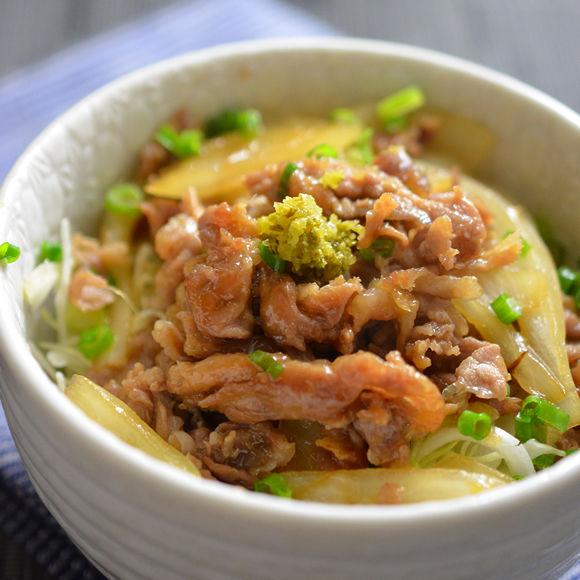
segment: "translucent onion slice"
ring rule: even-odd
[[[363,129],[359,122],[351,125],[334,124],[318,119],[301,117],[290,119],[271,128],[266,128],[263,134],[251,141],[245,140],[235,132],[209,140],[205,145],[201,155],[197,157],[191,157],[173,165],[160,173],[159,177],[149,182],[145,187],[146,192],[155,196],[180,199],[193,187],[201,199],[233,200],[246,192],[242,179],[245,174],[258,170],[266,165],[303,157],[316,146],[322,144],[328,145],[340,152],[359,137]]]
[[[45,260],[37,266],[34,269],[25,280],[23,285],[24,295],[32,309],[37,309],[44,301],[56,286],[60,279],[61,273],[61,264]]]
[[[413,452],[413,456],[416,461],[420,462],[427,458],[437,450],[443,447],[444,455],[449,454],[455,446],[446,447],[455,442],[465,441],[471,443],[483,452],[491,451],[496,452],[502,457],[511,476],[529,476],[535,473],[534,467],[525,447],[520,443],[518,439],[495,425],[489,435],[480,441],[475,442],[472,438],[461,434],[456,427],[445,427],[434,433],[425,437]]]
[[[459,469],[437,468],[424,469],[410,468],[374,468],[356,470],[283,472],[283,474],[292,490],[292,497],[301,500],[340,504],[412,503],[436,500],[450,499],[474,494],[506,484],[511,479],[499,474],[495,477],[487,473]]]
[[[139,418],[137,414],[120,400],[85,377],[74,375],[65,390],[65,395],[91,418],[105,428],[113,433],[123,441],[137,448],[151,456],[195,475],[199,477],[199,472],[192,462],[176,449],[163,440],[158,434]]]

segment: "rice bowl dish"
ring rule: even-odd
[[[551,446],[551,452],[539,447],[534,457],[528,452],[529,461],[549,454],[563,458],[552,467],[540,465],[541,474],[523,473],[493,463],[492,469],[499,469],[500,478],[532,475],[526,481],[506,484],[476,496],[449,501],[429,502],[409,506],[324,506],[318,503],[289,501],[259,493],[256,495],[238,487],[240,484],[253,488],[269,474],[281,472],[282,463],[244,470],[246,475],[238,473],[230,479],[234,486],[202,480],[163,465],[118,442],[116,438],[91,423],[54,386],[35,362],[33,368],[24,372],[32,358],[26,364],[24,358],[31,353],[14,356],[17,347],[22,346],[25,336],[22,314],[18,314],[19,298],[13,298],[2,325],[2,358],[7,370],[2,390],[3,404],[31,477],[54,513],[81,546],[112,578],[153,577],[155,573],[177,578],[184,574],[190,561],[198,567],[197,577],[230,577],[236,571],[241,577],[267,577],[267,568],[282,566],[286,578],[317,572],[317,577],[350,578],[354,570],[363,570],[370,577],[383,577],[387,559],[391,564],[392,578],[418,577],[429,569],[434,577],[449,578],[450,571],[458,578],[490,577],[490,554],[503,558],[510,577],[529,578],[532,568],[537,578],[547,578],[556,568],[562,569],[574,558],[575,529],[571,521],[575,512],[572,488],[576,457],[563,457],[569,448],[556,444],[552,428],[563,432],[575,416],[573,377],[561,379],[559,367],[538,356],[539,366],[558,379],[548,383],[562,395],[551,400],[557,409],[558,401],[567,400],[562,410],[568,416],[563,429],[561,417],[545,424],[548,434],[542,445]],[[236,407],[231,401],[218,402],[220,392],[225,398],[227,391],[213,383],[209,392],[207,389],[195,393],[191,390],[179,391],[181,373],[161,369],[174,380],[171,387],[171,406],[177,401],[189,410],[190,418],[179,417],[191,427],[194,407],[225,416],[218,418],[217,424],[210,426],[207,416],[195,429],[207,429],[218,434],[199,431],[193,434],[191,428],[168,431],[167,439],[182,430],[194,442],[203,434],[211,449],[205,457],[191,453],[195,467],[209,470],[214,478],[217,471],[209,466],[221,462],[211,442],[223,436],[218,445],[224,459],[222,472],[240,467],[234,463],[242,455],[234,449],[228,458],[226,437],[235,430],[229,424],[248,425],[270,422],[270,426],[264,428],[272,434],[271,427],[284,435],[286,443],[280,444],[285,460],[293,443],[295,449],[302,444],[292,431],[271,422],[318,421],[326,431],[312,434],[315,447],[331,454],[330,461],[346,461],[347,456],[353,458],[355,469],[380,473],[384,469],[410,468],[420,470],[434,467],[441,458],[430,455],[432,451],[450,443],[458,444],[452,437],[446,443],[437,442],[431,450],[422,448],[428,441],[423,438],[435,437],[440,427],[458,430],[457,421],[463,410],[460,401],[452,398],[469,392],[467,389],[449,389],[445,398],[442,392],[462,377],[456,373],[465,360],[463,369],[470,367],[468,358],[486,345],[473,342],[471,351],[463,350],[464,355],[452,354],[454,366],[440,366],[439,371],[455,375],[452,382],[437,384],[432,376],[429,385],[412,373],[432,369],[422,374],[426,376],[442,363],[419,346],[421,339],[415,330],[414,341],[402,340],[400,310],[391,319],[377,322],[376,314],[367,319],[351,303],[357,297],[360,302],[388,280],[399,292],[416,284],[423,295],[436,276],[458,277],[463,290],[457,294],[432,295],[440,307],[442,301],[462,301],[480,304],[488,313],[490,304],[503,292],[511,297],[517,291],[517,283],[509,288],[498,286],[491,267],[486,274],[467,282],[476,268],[468,266],[469,258],[481,265],[484,253],[494,261],[494,267],[504,268],[507,263],[520,279],[528,277],[529,281],[535,274],[524,273],[533,269],[546,276],[545,289],[555,293],[563,306],[557,286],[554,285],[556,269],[538,266],[549,253],[528,220],[509,208],[518,206],[500,198],[488,197],[485,202],[498,204],[492,208],[484,203],[467,201],[470,211],[474,207],[482,225],[479,237],[471,233],[465,237],[466,243],[477,238],[483,244],[461,253],[462,247],[452,242],[438,246],[443,252],[430,252],[424,263],[412,263],[419,251],[426,257],[428,248],[423,242],[439,216],[437,203],[453,199],[457,205],[464,199],[453,187],[464,187],[468,191],[467,182],[455,181],[454,173],[444,178],[451,179],[452,188],[437,192],[436,179],[430,181],[433,191],[424,196],[413,189],[418,183],[403,182],[401,176],[381,170],[379,182],[382,184],[371,204],[359,215],[327,211],[318,203],[317,192],[339,191],[347,182],[356,183],[356,175],[361,175],[351,162],[326,156],[303,156],[281,159],[263,173],[254,173],[246,182],[255,196],[239,205],[211,205],[197,215],[193,198],[172,203],[177,209],[157,230],[167,233],[173,224],[187,219],[179,216],[196,217],[200,232],[206,231],[202,246],[206,252],[188,256],[188,260],[197,256],[197,262],[188,264],[188,275],[194,272],[198,283],[209,264],[212,267],[212,251],[223,252],[219,243],[213,247],[210,238],[212,220],[228,223],[233,212],[243,221],[231,226],[239,232],[243,222],[250,235],[233,235],[233,239],[247,238],[252,272],[245,287],[239,277],[227,284],[242,284],[234,294],[252,296],[252,287],[258,287],[260,300],[256,311],[248,298],[241,309],[241,319],[237,310],[236,329],[242,328],[247,336],[214,336],[218,340],[254,340],[251,351],[238,343],[233,351],[215,350],[202,357],[185,352],[187,360],[179,353],[172,366],[185,369],[184,365],[204,364],[210,357],[234,357],[234,366],[267,385],[277,382],[284,386],[286,394],[293,383],[301,387],[304,379],[289,381],[288,377],[301,377],[302,365],[318,359],[325,374],[332,374],[340,360],[362,362],[352,373],[358,376],[366,364],[387,366],[417,378],[417,383],[433,395],[429,408],[435,411],[432,417],[414,422],[420,415],[415,401],[401,401],[393,414],[392,400],[400,396],[389,390],[386,398],[392,418],[382,424],[398,424],[392,417],[404,417],[387,447],[374,446],[370,432],[381,423],[380,412],[374,402],[376,397],[364,394],[365,389],[376,394],[382,388],[366,378],[354,395],[333,414],[326,410],[324,416],[287,413],[283,416],[260,411],[264,406]],[[44,240],[58,240],[63,216],[71,220],[71,230],[96,233],[97,223],[102,219],[103,193],[133,174],[132,168],[140,150],[155,132],[181,107],[199,112],[201,120],[219,114],[220,111],[236,106],[240,110],[256,108],[266,115],[279,102],[282,117],[291,113],[325,116],[336,107],[355,107],[359,102],[374,102],[412,84],[422,87],[428,103],[475,120],[488,128],[497,140],[478,167],[478,178],[493,176],[494,184],[517,199],[522,191],[530,192],[525,204],[535,214],[545,215],[557,231],[565,226],[568,213],[550,205],[546,192],[555,186],[574,207],[573,166],[561,167],[558,172],[541,167],[550,179],[536,180],[538,168],[533,162],[540,150],[530,158],[524,140],[518,140],[518,123],[524,124],[524,117],[515,114],[523,102],[539,116],[536,128],[546,127],[548,141],[558,138],[559,146],[573,149],[577,132],[575,116],[534,92],[490,73],[432,54],[380,44],[353,41],[326,48],[299,43],[292,50],[274,49],[275,59],[248,44],[246,54],[228,55],[227,50],[176,63],[119,82],[119,89],[104,89],[99,97],[91,102],[90,99],[46,134],[18,165],[2,190],[6,206],[2,210],[18,216],[22,223],[33,220],[20,211],[37,187],[23,177],[45,169],[35,158],[34,149],[44,152],[50,139],[57,139],[50,155],[54,162],[78,168],[73,170],[71,184],[55,174],[54,185],[49,185],[47,196],[56,196],[55,210],[47,213],[47,220],[38,231],[20,226],[26,235],[17,234],[0,215],[1,234],[23,250],[20,259],[6,267],[2,274],[3,293],[8,287],[22,291],[24,283],[38,263],[37,251]],[[263,259],[265,255],[259,244],[268,247],[276,259],[293,260],[282,257],[282,251],[273,242],[281,238],[269,236],[270,230],[281,225],[270,216],[290,211],[292,199],[301,199],[300,194],[310,196],[322,210],[321,223],[330,223],[332,212],[340,221],[333,224],[353,234],[347,243],[354,262],[338,268],[343,271],[317,275],[314,280],[303,269],[292,274],[277,272]],[[310,335],[290,335],[282,331],[288,326],[264,316],[261,306],[284,288],[288,292],[299,292],[300,299],[311,302],[324,288],[338,288],[352,292],[343,303],[335,324],[328,323],[325,336],[319,341],[320,319],[311,327]],[[292,92],[285,75],[276,77],[273,90],[267,96],[257,89],[275,71],[274,60],[284,59],[287,74],[298,74],[302,57],[311,49],[323,63],[333,86],[339,86],[348,67],[357,67],[357,59],[363,59],[366,64],[356,91],[352,84],[341,89],[341,95],[333,94],[319,77],[306,77],[304,82],[310,89],[310,98],[292,103],[292,111],[284,96]],[[515,360],[504,360],[506,373],[501,365],[497,367],[503,391],[500,396],[480,397],[473,392],[471,399],[504,400],[514,395],[521,403],[529,396],[542,396],[534,385],[523,395],[517,391],[524,379],[510,384],[513,392],[507,395],[508,372],[513,376]],[[67,138],[84,138],[74,127],[80,121],[90,120],[94,127],[108,127],[95,142],[89,164],[82,148],[67,148]],[[489,532],[479,551],[471,555],[471,563],[456,572],[449,562],[462,562],[463,547],[473,540],[467,521],[476,516],[481,527]],[[484,336],[485,328],[477,325],[478,317],[470,314],[468,305],[456,303],[453,306],[466,322],[460,326],[466,330],[450,348],[458,347],[463,338],[494,344]],[[494,121],[485,108],[474,107],[475,93],[479,92],[489,100],[503,100],[504,106],[513,113],[511,128]],[[515,321],[499,323],[530,340],[525,330],[534,300],[537,307],[557,303],[532,297],[517,296],[524,308],[521,321],[513,326]],[[415,208],[423,206],[430,219],[400,219],[396,227],[384,221],[401,207],[401,200],[413,198]],[[160,333],[170,322],[176,329],[175,315],[184,310],[175,308],[172,301],[162,306],[149,304],[147,309],[164,312],[153,324]],[[400,482],[385,486],[381,480],[372,503],[402,503]],[[130,523],[133,532],[121,542],[126,548],[124,556],[97,531],[101,525],[111,538],[119,539],[125,521]],[[67,504],[54,492],[63,485],[63,476],[78,485],[71,486],[72,497],[85,496],[85,509],[76,498]],[[67,449],[60,470],[38,470],[40,456],[50,457],[55,466],[60,462],[55,449]],[[281,179],[288,162],[299,167],[288,180],[289,196],[277,197]],[[511,413],[499,413],[497,417],[487,407],[476,407],[477,414],[486,413],[493,421],[492,429],[500,429],[508,435],[510,427],[495,422],[505,415],[513,414],[516,409],[510,409]],[[112,494],[97,491],[97,474],[106,472],[108,477],[102,484],[116,497],[110,507],[101,512],[105,496]],[[216,563],[220,543],[225,542],[236,555],[232,563]],[[200,530],[203,527],[206,538],[195,532],[197,548],[178,539],[191,525]],[[301,471],[321,471],[322,462],[329,460],[314,457],[315,464],[287,471],[290,489],[292,477]],[[443,91],[433,82],[429,71],[437,70],[438,78],[455,83],[457,91]],[[393,168],[393,162],[403,157],[400,149],[383,149],[385,167]],[[359,257],[380,237],[394,240],[394,247],[387,248],[377,243],[372,249],[372,261]],[[158,526],[168,535],[156,548],[152,550],[149,532]],[[508,547],[499,537],[516,537],[515,530],[533,530]],[[151,563],[148,572],[138,563],[143,546],[150,546],[147,560]],[[551,539],[547,539],[538,526],[549,511]],[[490,532],[501,511],[509,515],[501,531]],[[388,61],[392,74],[390,79],[377,82],[378,72]],[[238,546],[229,526],[243,526],[246,532]],[[410,325],[410,332],[431,320],[424,305],[420,315],[426,317]],[[521,508],[534,497],[542,507],[534,514]],[[412,558],[414,538],[425,548],[420,558]],[[220,58],[220,75],[212,77],[210,59]],[[446,412],[446,405],[457,405],[453,425],[444,424],[445,416],[453,417],[453,412]],[[473,268],[465,276],[454,276],[457,263]],[[259,351],[270,357],[261,360],[266,368],[247,356]],[[80,188],[87,193],[82,206],[75,202],[75,190]],[[45,409],[35,427],[30,416],[32,409]],[[414,268],[415,279],[401,279],[400,271]],[[564,330],[563,317],[559,322],[547,315],[543,319],[551,324],[560,325],[561,333]],[[368,183],[377,170],[364,169],[362,178]],[[116,106],[115,122],[104,112],[109,106]],[[208,89],[198,93],[193,89],[203,78]],[[276,377],[266,370],[278,369],[271,361],[285,367]],[[373,215],[375,199],[383,199],[378,208],[384,213]],[[387,555],[382,552],[385,537],[392,543]],[[122,481],[131,481],[130,502]],[[527,422],[525,412],[520,418],[523,423],[539,420],[537,413]],[[521,544],[527,544],[525,551],[526,564],[522,564]],[[241,67],[249,67],[249,76],[238,75]],[[358,551],[367,553],[365,564],[355,554]],[[504,219],[520,220],[513,229]],[[440,220],[435,228],[445,229],[447,220]],[[50,442],[31,445],[32,440],[48,439]],[[179,445],[192,443],[180,434]],[[404,252],[407,247],[413,247],[413,238],[417,243],[412,253]],[[262,568],[255,565],[255,560],[269,562]],[[289,555],[284,548],[291,542],[293,555]],[[512,172],[503,169],[509,157]],[[207,294],[210,301],[218,299],[215,292]],[[303,497],[318,502],[326,500],[321,497]],[[15,392],[10,384],[26,385]],[[259,195],[267,197],[258,210]],[[532,247],[522,256],[524,242]],[[322,189],[317,184],[324,177],[327,183]],[[566,348],[558,343],[568,364]],[[122,97],[114,96],[114,90],[125,91]],[[397,199],[400,203],[395,207],[386,201]],[[173,289],[179,301],[179,282]],[[394,335],[387,330],[397,321]],[[364,444],[358,448],[355,445],[358,436]],[[249,322],[253,316],[252,332],[248,335]],[[359,346],[363,337],[366,348],[361,351]],[[156,104],[155,115],[146,114]],[[487,207],[495,219],[493,221],[484,210]],[[184,75],[181,67],[185,66],[191,76]],[[91,378],[97,379],[98,363]],[[252,418],[242,414],[251,408]],[[343,444],[347,434],[350,442],[346,448]],[[356,231],[355,225],[365,227],[365,231]],[[295,452],[284,465],[291,465]],[[25,192],[17,202],[16,192]],[[538,276],[529,285],[537,287]],[[157,80],[140,85],[146,78]],[[509,146],[504,143],[508,136],[512,137]],[[402,400],[412,392],[405,389]],[[411,360],[414,371],[406,370]],[[126,373],[117,381],[122,386]],[[441,241],[433,232],[430,239]],[[382,298],[385,305],[393,296]],[[205,441],[197,447],[208,449]],[[431,363],[425,365],[425,352]],[[543,186],[544,181],[550,181],[551,187]],[[18,296],[12,289],[7,296]],[[374,231],[374,237],[368,237],[368,231]],[[347,429],[340,434],[330,431]],[[393,229],[381,230],[385,224]],[[270,348],[274,340],[278,349]],[[483,454],[479,451],[467,459]],[[135,94],[143,95],[140,103]],[[504,207],[500,217],[497,208]],[[479,423],[472,424],[473,429],[479,428]],[[373,423],[365,423],[371,415]],[[214,104],[216,94],[222,94]],[[376,229],[368,227],[376,222]],[[410,228],[418,231],[410,235]],[[520,438],[516,445],[524,445]],[[228,91],[223,84],[227,79]],[[467,384],[464,380],[456,387]],[[315,443],[327,439],[322,445]],[[208,378],[211,374],[199,373]],[[387,383],[392,384],[392,374]]]

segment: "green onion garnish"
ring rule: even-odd
[[[514,424],[516,437],[523,443],[531,439],[535,439],[541,443],[546,443],[547,437],[547,429],[545,424],[538,419],[530,416],[521,416],[518,412]]]
[[[573,296],[574,299],[574,303],[577,310],[580,310],[580,288],[576,289]]]
[[[387,258],[391,256],[395,248],[395,242],[390,239],[380,238],[376,240],[367,248],[359,250],[361,258],[366,261],[374,261],[375,257],[378,255],[384,258]]]
[[[411,112],[423,106],[425,102],[425,98],[424,94],[420,88],[416,86],[410,86],[397,92],[382,100],[377,104],[376,109],[377,114],[385,129],[387,124],[393,121],[397,120]]]
[[[397,118],[396,118],[389,121],[384,124],[384,129],[386,133],[392,134],[397,133],[404,130],[404,129],[408,128],[409,124],[407,117],[402,116]]]
[[[267,246],[260,242],[259,247],[262,260],[275,272],[281,274],[285,273],[286,269],[286,261],[282,259],[276,257]]]
[[[345,152],[348,161],[356,165],[368,165],[372,163],[374,159],[374,151],[372,145],[372,137],[374,132],[372,128],[367,128],[362,133],[360,139],[347,148]]]
[[[187,129],[179,133],[170,125],[166,124],[159,128],[154,137],[155,140],[171,153],[180,159],[196,155],[200,153],[204,138],[203,132],[198,129]]]
[[[113,345],[115,337],[112,331],[107,324],[99,324],[99,325],[91,329],[85,331],[81,333],[78,348],[83,355],[90,360],[96,359],[109,349]]]
[[[136,185],[129,183],[125,183],[113,187],[107,191],[105,198],[105,209],[111,213],[130,218],[136,218],[141,215],[140,204],[144,198],[142,190]]]
[[[518,415],[521,417],[532,417],[540,420],[544,423],[564,433],[567,428],[570,417],[567,413],[549,401],[543,400],[536,396],[528,396],[524,401]]]
[[[476,413],[472,411],[466,410],[459,417],[457,425],[459,431],[462,435],[470,437],[478,441],[482,440],[490,433],[492,425],[491,417],[485,413]]]
[[[256,492],[266,493],[278,496],[280,497],[291,498],[292,492],[285,478],[281,475],[277,473],[272,473],[272,474],[254,484],[254,488]]]
[[[532,459],[533,464],[537,467],[542,468],[550,467],[554,463],[555,459],[555,454],[545,454]]]
[[[12,244],[8,242],[5,242],[0,245],[0,260],[4,263],[13,263],[20,257],[21,251],[19,247]]]
[[[501,322],[505,324],[510,324],[517,320],[522,314],[522,308],[516,299],[512,298],[508,294],[502,293],[491,304],[492,309]]]
[[[262,120],[260,112],[254,109],[236,110],[227,110],[216,116],[209,119],[204,126],[206,136],[209,138],[226,133],[237,131],[246,139],[253,139],[258,133]]]
[[[338,158],[338,153],[334,148],[329,145],[325,144],[321,144],[316,146],[307,153],[306,157],[315,157],[316,159],[320,159],[325,157],[330,158]]]
[[[565,456],[568,456],[578,451],[578,448],[574,449],[571,449],[565,450]]]
[[[47,260],[53,262],[62,262],[62,247],[60,243],[48,241],[44,241],[41,245],[40,250],[40,261]]]
[[[329,117],[330,121],[334,123],[353,124],[357,121],[356,115],[351,109],[345,108],[336,108],[330,112]]]
[[[531,250],[532,246],[525,238],[521,237],[522,247],[521,251],[520,252],[520,257],[523,257]]]
[[[574,286],[577,282],[578,277],[578,273],[569,268],[565,266],[560,266],[557,270],[558,277],[560,284],[561,290],[566,294],[571,294]]]
[[[276,361],[268,354],[260,350],[257,350],[248,356],[249,360],[254,363],[267,373],[275,380],[285,370],[282,364]]]
[[[286,165],[282,173],[279,184],[278,189],[277,195],[279,199],[283,199],[288,194],[289,182],[292,173],[298,169],[298,166],[295,164],[290,162],[286,164]]]
[[[520,475],[515,475],[514,474],[513,479],[517,481],[522,480],[525,478],[524,476]]]

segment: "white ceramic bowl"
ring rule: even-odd
[[[270,41],[220,47],[170,60],[122,78],[90,96],[51,125],[27,150],[2,186],[0,215],[0,242],[8,240],[22,248],[22,258],[0,272],[0,355],[2,404],[21,457],[40,496],[74,541],[109,578],[181,580],[188,578],[204,580],[376,579],[441,580],[505,578],[526,580],[556,578],[571,566],[580,544],[580,453],[527,481],[459,500],[390,507],[334,506],[289,501],[191,477],[126,446],[85,417],[50,382],[32,356],[27,343],[27,321],[22,308],[22,281],[34,266],[35,250],[41,241],[57,233],[61,216],[70,216],[74,229],[93,230],[98,222],[104,190],[117,180],[130,175],[139,149],[156,128],[177,108],[185,106],[203,117],[230,106],[321,114],[335,107],[376,100],[411,83],[422,86],[430,103],[481,121],[494,132],[498,139],[481,172],[530,208],[548,217],[571,247],[579,247],[580,231],[574,218],[580,214],[580,117],[554,100],[514,80],[472,64],[429,51],[397,45],[365,41],[320,39]]]

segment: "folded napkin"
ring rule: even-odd
[[[0,183],[27,145],[56,117],[85,96],[106,83],[124,74],[157,61],[190,51],[223,43],[270,37],[336,35],[336,31],[306,14],[277,0],[200,0],[175,4],[60,52],[37,64],[0,79]],[[3,411],[0,405],[0,529],[58,580],[91,580],[104,578],[78,550],[45,508],[33,488],[21,463],[8,429]]]

